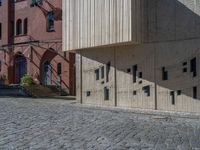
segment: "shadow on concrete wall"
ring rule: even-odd
[[[149,73],[145,73],[145,70],[141,70],[144,74],[142,77],[143,80],[146,80],[152,83],[155,83],[155,78],[157,85],[166,89],[177,92],[179,90],[181,90],[181,94],[193,98],[193,87],[197,87],[197,91],[199,91],[199,87],[200,67],[199,54],[200,56],[200,47],[198,43],[200,42],[200,16],[197,14],[200,13],[200,1],[197,5],[197,8],[193,8],[189,0],[185,3],[188,3],[189,7],[182,3],[178,0],[147,0],[147,6],[150,5],[152,6],[145,8],[147,12],[151,11],[152,13],[147,18],[148,22],[145,26],[147,32],[146,34],[148,41],[145,43],[138,45],[132,46],[133,54],[135,48],[140,49],[145,45],[151,45],[150,47],[152,53],[144,59],[153,59],[153,64],[152,68],[156,69]],[[116,59],[117,64],[124,63],[124,69],[114,66],[114,64],[111,60],[115,57],[114,53],[110,56],[110,60],[103,57],[108,53],[103,53],[99,55],[99,51],[101,51],[101,48],[96,48],[95,50],[93,49],[82,50],[77,53],[87,58],[105,65],[110,61],[111,61],[111,65],[116,68],[117,71],[122,71],[126,74],[130,74],[132,75],[132,71],[127,73],[127,69],[132,67],[136,62],[130,66],[132,60],[128,63],[120,62]],[[194,78],[191,71],[191,59],[195,58],[196,56],[197,62],[196,66],[197,70],[197,74]],[[176,73],[173,79],[171,75],[171,71],[170,67],[180,70],[180,72],[183,74],[177,77]],[[191,53],[185,54],[185,47],[181,47],[181,43],[188,42],[186,41],[190,41],[187,48],[192,48]],[[168,50],[167,54],[171,53],[173,55],[167,56],[170,59],[162,64],[162,57],[165,57],[163,49]],[[168,79],[165,81],[163,81],[162,76],[163,67],[167,68],[168,75]],[[190,78],[185,78],[182,70],[185,68],[183,63],[187,62],[187,71]],[[163,55],[160,55],[160,58],[156,59],[156,53],[162,53],[163,50]],[[129,57],[129,50],[126,55],[122,55],[122,57]],[[172,51],[178,48],[179,53],[175,53]],[[200,100],[200,96],[198,93],[196,98]],[[176,83],[177,79],[181,79],[178,84]],[[114,48],[108,48],[108,50],[113,51]],[[138,64],[139,65],[143,63],[141,59]],[[148,51],[148,46],[143,52]],[[176,42],[180,42],[176,48]],[[137,78],[139,78],[138,73],[137,74]],[[184,55],[181,54],[181,50],[182,52]],[[98,51],[98,53],[94,52]],[[183,80],[181,78],[184,77]],[[194,9],[195,11],[191,10]],[[95,69],[94,74],[95,76]]]

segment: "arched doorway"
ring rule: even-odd
[[[16,55],[14,61],[14,80],[15,84],[19,84],[21,82],[21,78],[26,74],[27,74],[27,61],[23,54],[19,53],[17,54]]]
[[[42,66],[42,84],[47,86],[48,85],[52,85],[52,67],[49,61],[45,61]]]

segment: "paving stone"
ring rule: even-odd
[[[119,110],[111,110],[80,106],[79,104],[72,103],[69,101],[65,101],[53,99],[10,98],[0,98],[0,150],[10,150],[14,149],[21,150],[33,149],[64,150],[95,150],[93,149],[102,150],[152,150],[175,149],[179,150],[190,149],[200,150],[200,121],[198,117],[191,118],[175,116],[173,118],[160,113],[155,118],[155,114],[149,115],[135,113],[127,112]]]

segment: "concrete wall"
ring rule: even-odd
[[[81,100],[81,93],[82,95],[82,103],[93,104],[103,106],[111,106],[139,108],[151,109],[155,109],[173,111],[196,112],[200,112],[200,91],[199,80],[200,76],[199,71],[200,61],[199,53],[200,55],[200,40],[191,40],[187,41],[171,42],[152,44],[146,44],[135,46],[118,46],[116,47],[96,49],[79,51],[78,57],[82,56],[82,72],[80,66],[77,70],[77,79],[81,79],[80,75],[82,74],[82,85],[81,80],[77,81],[77,99]],[[197,60],[197,76],[193,78],[193,73],[189,70],[191,69],[190,62],[195,56]],[[104,78],[101,78],[101,70],[99,71],[100,79],[96,81],[96,75],[95,70],[102,67],[104,65]],[[109,82],[106,82],[106,66],[107,62],[111,62],[111,70],[109,73]],[[104,87],[108,87],[110,90],[110,98],[108,101],[104,99]],[[168,72],[168,80],[162,80],[162,68],[165,67]],[[136,83],[133,82],[133,66],[138,65]],[[193,87],[197,85],[197,99],[193,98]],[[145,85],[150,87],[150,95],[147,94],[144,89]],[[175,94],[175,104],[172,103],[172,98],[171,93],[173,90]],[[187,67],[187,72],[183,72],[183,68]],[[88,91],[90,92],[90,96],[86,96]],[[179,90],[181,90],[181,94],[177,95]],[[80,63],[79,58],[76,63]],[[187,62],[186,66],[182,65]]]
[[[91,104],[115,106],[126,107],[131,107],[166,110],[173,111],[200,112],[199,76],[200,28],[200,0],[135,0],[131,1],[131,12],[129,20],[121,20],[119,17],[125,15],[119,6],[127,6],[125,5],[119,5],[121,1],[101,1],[96,0],[96,6],[103,7],[99,4],[117,4],[107,10],[120,10],[115,14],[109,14],[110,11],[100,11],[100,7],[94,10],[100,14],[96,16],[86,12],[91,9],[87,9],[90,1],[73,1],[68,0],[65,8],[68,14],[64,11],[64,15],[65,22],[63,25],[64,50],[69,50],[80,49],[76,51],[77,55],[77,83],[77,92],[78,98],[84,103]],[[110,80],[107,82],[105,76],[97,81],[95,71],[103,66],[105,69],[108,62],[111,62],[111,69],[109,73]],[[113,35],[109,33],[109,37],[101,33],[104,29],[103,26],[110,26],[117,29],[114,31],[116,40],[112,42]],[[114,24],[104,21],[102,26],[102,20],[97,18],[106,12],[110,18],[117,18]],[[191,61],[195,57],[197,61],[197,76],[193,76],[193,72],[191,72]],[[131,23],[128,29],[129,31],[123,37],[121,33],[126,26],[120,26],[123,21],[127,24]],[[96,24],[92,24],[92,27],[87,26],[87,21],[89,20],[92,15],[95,23],[95,18],[101,21]],[[108,101],[104,99],[104,87],[109,88],[110,96]],[[137,65],[137,72],[136,82],[133,82],[133,65]],[[168,75],[168,79],[164,81],[162,77],[163,68]],[[106,43],[97,42],[92,44],[87,42],[95,41],[97,39],[105,39]],[[75,7],[75,12],[79,6],[83,6],[80,10],[80,14],[71,12]],[[193,91],[193,87],[197,87],[197,98],[194,97]],[[88,38],[88,33],[93,33],[94,38]],[[144,89],[150,88],[150,94]],[[80,22],[73,21],[77,17]],[[76,31],[81,34],[72,34]],[[131,36],[127,41],[125,37]],[[174,93],[174,100],[172,94],[172,93]],[[94,28],[99,30],[92,30]],[[123,1],[125,3],[129,1]]]
[[[89,47],[95,47],[103,45],[117,44],[129,42],[139,43],[145,40],[146,32],[146,21],[147,23],[146,16],[147,18],[146,9],[146,0],[86,0],[63,0],[63,50],[72,50],[81,49]]]

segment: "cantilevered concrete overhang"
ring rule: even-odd
[[[147,41],[146,37],[147,31],[147,24],[145,20],[147,15],[145,9],[147,9],[146,0],[91,0],[63,0],[63,50],[65,51],[85,49],[96,47],[121,45],[138,44]]]

